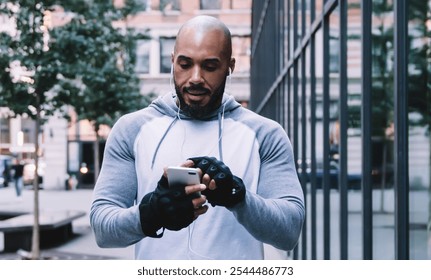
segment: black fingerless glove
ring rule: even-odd
[[[169,188],[167,177],[162,176],[155,190],[145,195],[142,199],[139,206],[141,225],[143,232],[146,236],[159,238],[162,237],[165,229],[176,231],[186,227],[192,223],[194,219],[194,209],[191,196],[185,195],[185,188]],[[160,233],[156,233],[162,228],[164,230]]]
[[[194,163],[195,167],[202,169],[202,175],[207,174],[214,180],[217,186],[215,190],[205,189],[201,194],[205,195],[209,203],[213,206],[218,205],[220,206],[231,207],[244,200],[246,191],[243,181],[240,178],[233,175],[228,167],[222,162],[213,157],[196,157],[190,158]]]

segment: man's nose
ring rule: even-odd
[[[196,84],[203,83],[202,70],[200,67],[197,66],[192,69],[192,71],[190,81],[191,83]]]

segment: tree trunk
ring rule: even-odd
[[[428,235],[428,258],[430,258],[431,256],[431,186],[428,186],[428,202],[429,200],[428,209],[428,223],[427,227]],[[429,155],[429,167],[428,165],[429,173],[429,185],[431,185],[431,122],[428,127],[429,147],[430,148]]]
[[[40,103],[40,98],[38,94],[36,94],[36,109],[37,111],[36,116],[35,139],[35,149],[34,156],[35,166],[33,186],[34,194],[34,219],[32,237],[32,247],[31,258],[34,260],[40,259],[40,237],[39,214],[39,177],[38,173],[39,161],[39,157],[38,153],[39,147],[40,121],[40,110],[41,112]]]
[[[96,183],[100,170],[99,153],[100,141],[100,137],[98,133],[98,129],[96,127],[95,131],[96,135],[96,140],[94,144],[94,183]]]

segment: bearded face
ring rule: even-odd
[[[229,73],[233,71],[235,64],[235,59],[231,57],[231,51],[230,38],[222,28],[215,27],[211,25],[203,28],[199,25],[194,25],[182,29],[176,40],[174,51],[172,54],[173,72],[173,79],[180,107],[184,112],[194,118],[201,119],[206,117],[213,112],[220,106],[224,92],[226,80]]]
[[[214,92],[212,92],[208,89],[204,88],[203,86],[197,85],[186,86],[181,89],[177,84],[174,79],[175,90],[178,97],[180,103],[179,105],[181,109],[185,114],[197,119],[202,119],[206,117],[213,112],[220,106],[224,92],[226,80],[226,78],[219,87],[215,88]],[[189,94],[192,92],[199,92],[203,95],[209,96],[209,101],[203,105],[198,101],[194,101],[191,98],[187,103],[184,97],[184,93]]]

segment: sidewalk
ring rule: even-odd
[[[127,248],[104,249],[98,247],[90,227],[89,214],[92,197],[92,189],[80,189],[72,191],[61,190],[40,190],[40,211],[71,210],[77,210],[86,212],[85,216],[74,221],[73,224],[74,238],[56,248],[44,250],[42,254],[48,256],[53,253],[67,259],[119,259],[134,260],[134,245]],[[395,258],[394,237],[395,222],[394,213],[394,190],[385,190],[384,208],[380,199],[382,194],[380,190],[375,190],[373,194],[374,210],[373,214],[374,226],[374,259],[390,260]],[[349,210],[348,214],[349,226],[349,259],[362,259],[361,192],[349,192]],[[427,242],[427,234],[426,227],[419,226],[427,220],[426,209],[414,207],[415,211],[411,218],[413,229],[411,233],[412,243],[411,258],[416,259],[429,259],[423,247]],[[21,198],[16,198],[14,186],[10,186],[6,188],[0,188],[0,210],[33,212],[33,190],[25,189]],[[331,259],[339,259],[339,197],[337,192],[331,192]],[[317,241],[319,245],[317,252],[318,259],[323,259],[323,218],[322,213],[318,213],[317,225],[318,231]],[[426,205],[428,197],[424,191],[412,191],[410,197],[418,205]],[[0,259],[7,259],[16,258],[18,254],[2,253],[3,237],[0,232]],[[323,203],[322,193],[319,191],[317,199],[317,209],[323,209]],[[280,258],[279,252],[270,252],[267,257],[276,259]],[[308,258],[312,254],[308,246]]]
[[[52,255],[63,256],[60,258],[77,259],[134,259],[133,245],[127,248],[104,249],[97,246],[95,239],[90,227],[89,217],[92,195],[92,190],[84,189],[73,190],[75,191],[57,190],[40,190],[39,193],[40,202],[39,207],[41,211],[70,210],[78,210],[86,212],[85,216],[74,221],[73,224],[73,230],[75,237],[67,242],[55,248],[51,249],[42,250],[42,255],[48,256]],[[33,201],[34,199],[33,190],[29,189],[25,189],[21,198],[16,197],[14,186],[10,186],[6,188],[0,188],[0,210],[27,212],[33,212]],[[6,253],[1,253],[3,240],[2,232],[0,235],[0,259],[12,259],[16,257],[16,254]]]

